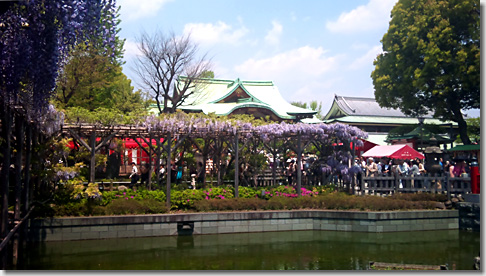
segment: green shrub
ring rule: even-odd
[[[393,199],[398,199],[410,201],[432,201],[443,202],[447,201],[447,195],[445,194],[424,193],[399,193],[397,194],[393,194],[393,195],[389,197]]]
[[[238,190],[239,194],[239,198],[255,198],[258,194],[257,190],[254,189],[249,187],[239,187]]]
[[[233,195],[234,190],[230,188],[226,187],[211,187],[203,190],[205,200],[206,199],[223,199],[234,198],[234,193]]]
[[[55,205],[51,205],[54,214],[53,215],[58,217],[67,216],[79,216],[90,215],[87,212],[86,204],[86,200],[83,201],[71,202],[63,204]]]
[[[101,205],[106,206],[114,200],[123,198],[124,199],[132,199],[139,200],[148,199],[152,199],[160,201],[166,201],[166,196],[164,192],[160,190],[155,190],[153,191],[142,189],[135,191],[130,189],[120,191],[108,191],[102,193],[102,200]]]
[[[198,190],[186,189],[188,190],[176,191],[172,191],[171,194],[171,209],[186,210],[190,209],[194,209],[194,203],[197,201],[203,200],[205,195],[203,191],[202,190]]]
[[[165,213],[167,212],[167,208],[165,204],[166,203],[155,199],[147,198],[149,199],[144,199],[140,201],[140,203],[145,210],[145,213],[148,214],[158,214]]]
[[[115,199],[104,208],[106,208],[105,210],[107,215],[117,215],[138,214],[143,214],[145,213],[145,209],[141,203],[137,200],[122,198],[118,198],[120,199]]]
[[[235,211],[240,210],[263,210],[267,203],[267,201],[262,199],[256,198],[230,198],[232,199],[208,200],[200,200],[194,204],[196,210],[201,212],[214,211],[231,210]]]

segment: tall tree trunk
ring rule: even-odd
[[[454,114],[454,118],[458,125],[459,134],[462,141],[465,145],[470,144],[471,144],[471,142],[468,136],[467,131],[467,124],[463,117],[462,113],[459,107],[458,103],[451,108],[452,113]]]
[[[460,137],[462,141],[465,145],[471,144],[471,142],[467,132],[467,124],[465,120],[464,120],[461,115],[461,119],[457,121],[458,123],[458,128]]]
[[[30,207],[30,168],[32,152],[32,127],[27,121],[26,129],[25,154],[24,180],[23,201],[24,203],[22,213],[26,213]]]
[[[15,198],[14,215],[14,219],[18,221],[21,217],[20,213],[22,185],[22,157],[23,153],[24,133],[23,129],[24,127],[24,122],[22,116],[15,116],[15,130],[16,142],[15,149],[16,147],[15,160]]]
[[[33,130],[32,137],[32,150],[33,156],[32,160],[35,160],[32,165],[32,171],[35,173],[39,172],[41,164],[40,165],[41,160],[38,147],[39,143],[39,133],[38,128],[34,128]],[[30,186],[29,197],[32,201],[33,200],[40,186],[40,178],[38,174],[33,176],[35,177],[31,180]]]
[[[15,132],[16,142],[15,146],[16,150],[15,157],[15,183],[14,194],[15,198],[14,211],[14,221],[20,221],[21,217],[21,206],[22,184],[22,166],[24,135],[24,118],[18,114],[15,118]],[[13,235],[13,265],[17,265],[19,254],[19,230]]]
[[[2,107],[2,111],[0,111],[2,116],[2,127],[1,136],[4,140],[1,148],[1,152],[3,157],[2,169],[0,173],[0,189],[1,209],[1,213],[0,220],[1,218],[0,231],[0,238],[3,239],[6,237],[9,231],[8,206],[9,177],[10,161],[11,163],[10,153],[11,141],[10,136],[12,125],[12,119],[10,110],[5,103]],[[0,253],[0,261],[2,269],[6,269],[7,261],[7,250],[2,250]]]

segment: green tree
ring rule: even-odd
[[[315,100],[314,100],[309,103],[309,104],[301,102],[291,102],[292,105],[306,109],[311,109],[309,110],[317,111],[316,117],[321,120],[323,119],[322,110],[322,102],[318,102]]]
[[[54,102],[57,108],[66,109],[64,108],[80,107],[92,111],[101,107],[116,109],[125,113],[136,110],[147,108],[142,91],[133,92],[133,87],[130,80],[123,74],[121,65],[113,64],[109,56],[103,55],[96,49],[87,47],[83,45],[79,45],[71,54],[70,59],[58,79],[54,97]]]
[[[468,135],[471,139],[478,143],[480,143],[480,117],[476,117],[478,118],[470,118],[466,119],[466,120],[468,127]]]
[[[371,75],[375,89],[375,98],[381,107],[398,108],[407,115],[417,117],[430,111],[434,111],[434,117],[443,120],[450,120],[458,123],[460,137],[465,144],[471,144],[468,134],[466,122],[461,110],[480,108],[480,0],[399,0],[392,10],[388,32],[382,37],[383,51],[374,62],[375,68]]]
[[[210,70],[209,70],[202,72],[200,77],[203,78],[207,78],[214,79],[214,72]]]
[[[115,109],[123,113],[127,113],[138,110],[145,109],[147,105],[143,94],[140,90],[134,93],[131,85],[131,81],[122,73],[123,57],[123,47],[125,40],[115,35],[114,40],[115,41],[113,49],[109,49],[105,47],[102,38],[95,37],[85,44],[78,44],[71,52],[67,63],[59,75],[53,100],[57,108],[63,109],[77,107],[92,111],[101,108]],[[115,22],[102,20],[104,29],[109,29],[114,28],[117,35],[120,30],[118,26],[121,21],[118,19],[119,15],[119,7],[114,14]],[[102,14],[102,19],[109,16],[106,14]],[[106,13],[111,11],[109,10],[103,12]]]

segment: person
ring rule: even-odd
[[[410,175],[420,175],[419,168],[417,162],[418,161],[413,161],[413,165],[411,167],[409,171]]]
[[[385,163],[383,171],[383,176],[390,176],[392,173],[393,161],[392,159],[390,160],[386,163]]]
[[[144,186],[147,181],[147,185],[148,184],[149,172],[148,165],[147,163],[143,163],[140,170],[141,174],[141,186]]]
[[[177,162],[176,173],[176,178],[175,180],[176,184],[180,184],[181,182],[183,171],[183,164],[182,160],[179,160],[178,164]]]
[[[377,165],[372,157],[371,156],[368,160],[368,165],[366,167],[366,176],[371,177],[375,177],[377,173],[378,170]]]
[[[171,161],[171,173],[170,171],[171,182],[174,182],[176,180],[177,174],[177,164],[176,166],[175,161]]]
[[[165,178],[165,174],[166,168],[165,170],[165,165],[161,164],[160,163],[159,176],[159,183],[160,185],[163,181],[164,176]]]
[[[454,161],[450,161],[449,164],[449,168],[448,170],[450,171],[448,171],[450,175],[450,177],[455,177],[454,173],[455,163]]]
[[[293,176],[295,172],[295,161],[292,159],[289,164],[286,172],[288,180],[288,184],[291,185],[293,184]]]
[[[205,169],[204,167],[203,169],[203,163],[199,161],[197,165],[196,176],[196,181],[198,184],[202,184],[204,179]],[[240,173],[241,175],[241,171],[240,169]]]
[[[467,174],[465,168],[465,161],[458,161],[454,167],[453,169],[453,173],[454,177],[460,177],[464,175],[462,174]]]
[[[398,171],[400,175],[407,175],[409,174],[409,170],[410,168],[406,161],[407,160],[402,160],[401,163],[402,164],[398,166]]]
[[[384,165],[382,160],[380,159],[377,164],[377,175],[380,176],[384,173],[382,173],[383,171]]]
[[[129,177],[131,180],[129,187],[131,189],[133,189],[134,185],[138,182],[139,175],[138,177],[138,169],[135,162],[133,162],[131,163],[132,167],[132,171]]]
[[[449,160],[447,160],[446,162],[445,160],[443,171],[444,175],[446,173],[449,173],[449,171],[451,164]]]
[[[427,172],[426,171],[424,167],[424,164],[420,161],[421,160],[417,158],[416,161],[418,166],[419,172],[422,176],[423,175]]]

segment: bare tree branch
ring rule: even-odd
[[[198,59],[198,45],[191,42],[190,35],[176,36],[173,32],[166,36],[159,32],[151,36],[144,32],[138,39],[138,47],[141,53],[136,60],[134,70],[140,78],[141,85],[148,89],[156,101],[160,113],[171,113],[175,112],[177,108],[185,102],[187,98],[193,94],[195,89],[201,82],[200,77],[205,72],[211,70],[211,64],[205,53]]]

